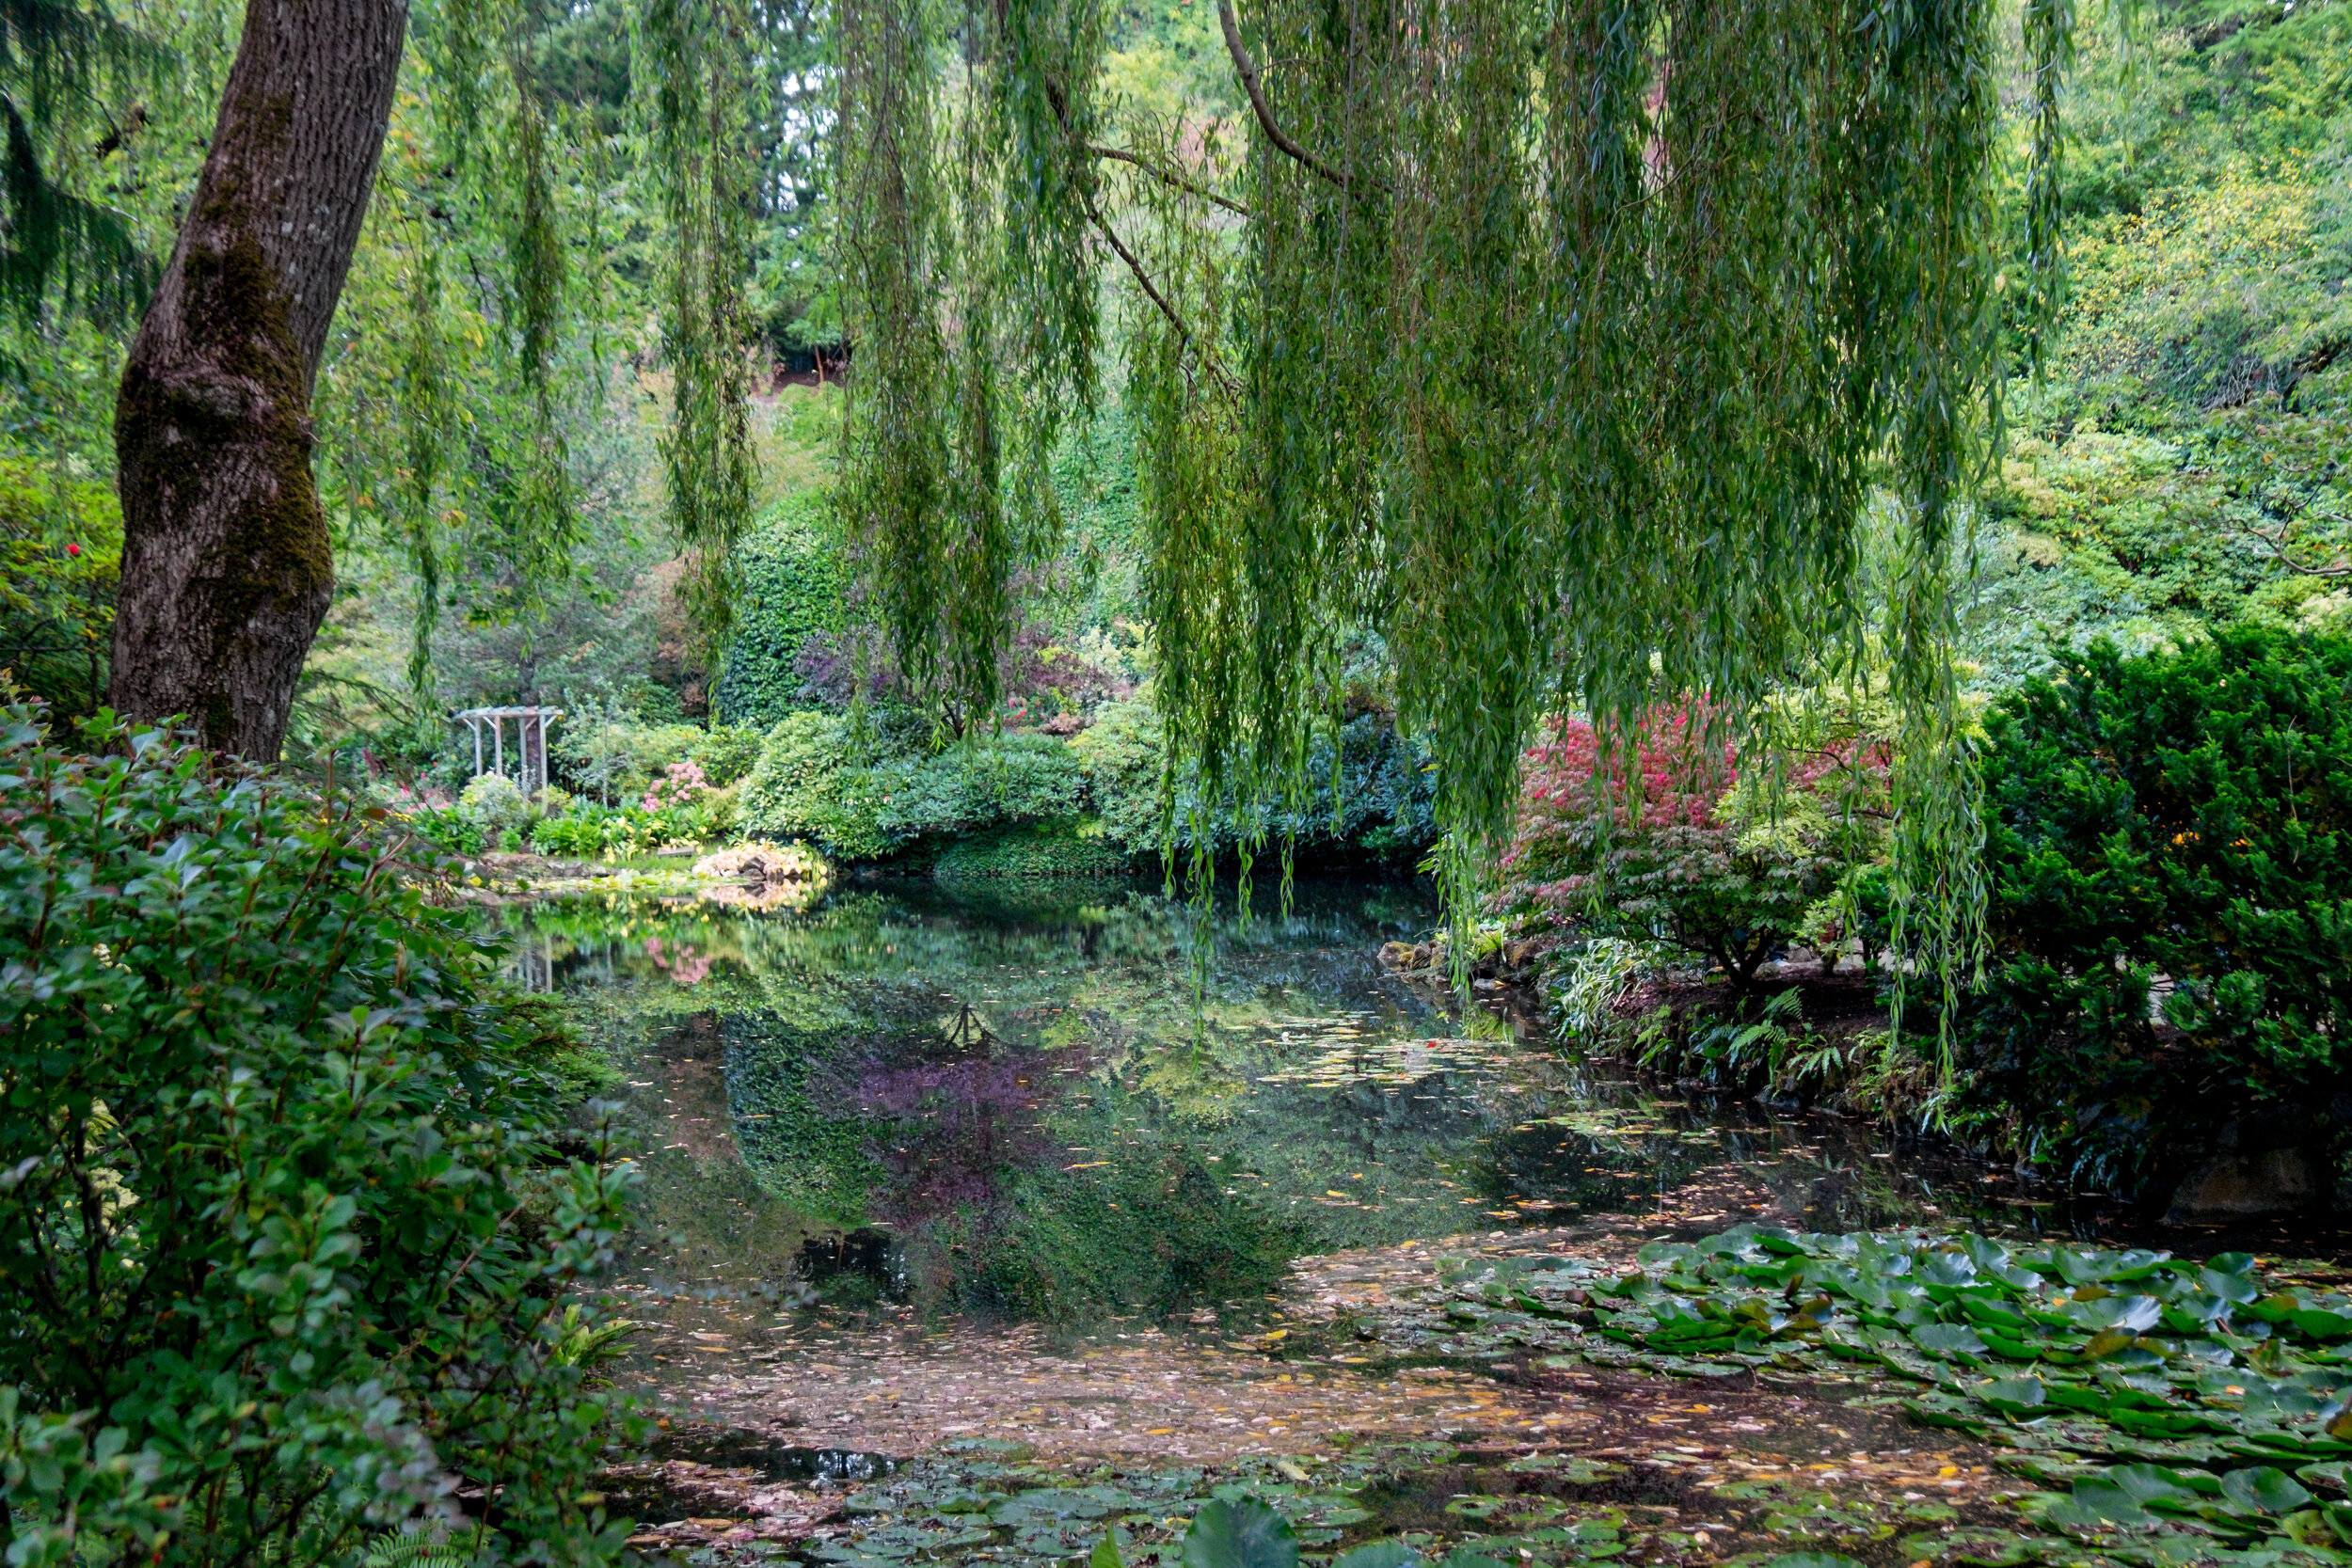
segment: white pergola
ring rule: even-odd
[[[453,720],[466,723],[473,736],[476,776],[491,770],[505,774],[503,731],[505,722],[511,720],[517,724],[518,788],[525,797],[533,795],[548,783],[546,733],[548,725],[563,718],[562,709],[547,706],[502,706],[471,708],[453,713]],[[484,725],[488,724],[491,742],[490,768],[485,768]]]

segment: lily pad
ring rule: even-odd
[[[1297,1568],[1299,1544],[1293,1528],[1275,1509],[1253,1499],[1213,1501],[1199,1512],[1183,1540],[1180,1560],[1183,1568]]]

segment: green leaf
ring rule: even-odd
[[[2286,1513],[2312,1501],[2312,1494],[2278,1467],[2263,1466],[2232,1471],[2221,1479],[2222,1494],[2242,1507],[2270,1513]]]
[[[1337,1558],[1330,1568],[1416,1568],[1422,1560],[1418,1555],[1400,1542],[1390,1541],[1375,1543],[1359,1547]]]
[[[1183,1541],[1180,1560],[1184,1568],[1298,1568],[1298,1541],[1290,1524],[1271,1507],[1253,1498],[1211,1502],[1196,1515]]]
[[[1973,1329],[1962,1324],[1931,1323],[1913,1328],[1909,1333],[1913,1342],[1921,1350],[1931,1354],[1947,1357],[1954,1355],[1981,1355],[1987,1348],[1983,1340]]]
[[[2321,1308],[2300,1308],[2288,1312],[2287,1318],[2297,1329],[2312,1338],[2327,1342],[2352,1338],[2352,1315]]]
[[[2045,1401],[2045,1386],[2040,1378],[2018,1377],[1989,1382],[1976,1386],[1970,1393],[1981,1402],[2005,1414],[2039,1413]]]
[[[1116,1539],[1115,1528],[1106,1528],[1104,1537],[1093,1549],[1089,1560],[1089,1568],[1125,1568]],[[1376,1568],[1401,1568],[1398,1564],[1381,1563]],[[1375,1568],[1375,1565],[1367,1565],[1367,1568]]]

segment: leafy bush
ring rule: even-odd
[[[876,860],[898,847],[863,807],[863,798],[846,787],[863,761],[850,720],[817,710],[792,714],[772,726],[757,764],[739,793],[739,822],[748,833],[783,839],[806,838],[816,841],[829,857],[845,860]]]
[[[664,841],[657,828],[647,820],[647,815],[637,808],[607,808],[591,802],[579,805],[564,815],[542,818],[532,829],[532,847],[541,855],[559,858],[622,858]]]
[[[395,880],[381,812],[342,806],[272,779],[224,772],[156,734],[92,728],[93,758],[47,744],[30,709],[0,713],[0,1267],[11,1320],[0,1345],[0,1443],[13,1561],[118,1560],[131,1539],[139,1561],[358,1563],[372,1535],[442,1507],[449,1474],[495,1500],[466,1536],[476,1561],[609,1562],[626,1533],[581,1500],[615,1416],[563,1352],[566,1288],[608,1263],[632,1172],[557,1158],[561,1094],[518,1014],[499,1004],[491,955]],[[18,1465],[16,1454],[43,1445],[67,1465]]]
[[[519,828],[530,816],[530,806],[512,779],[498,773],[485,773],[470,780],[459,796],[459,809],[492,841],[509,830]]]
[[[812,705],[802,696],[806,678],[800,669],[800,657],[812,638],[839,627],[846,574],[824,492],[811,490],[784,501],[738,552],[745,588],[738,610],[738,626],[713,695],[713,711],[734,724],[765,727]]]
[[[1332,739],[1323,736],[1311,746],[1306,768],[1307,802],[1302,810],[1262,809],[1247,826],[1269,844],[1287,836],[1305,854],[1356,853],[1385,859],[1414,859],[1436,840],[1433,776],[1426,749],[1399,735],[1387,718],[1367,714],[1347,721],[1337,731],[1338,787],[1335,803]],[[1092,724],[1069,742],[1085,771],[1090,803],[1107,836],[1134,858],[1159,854],[1161,847],[1160,807],[1164,746],[1160,718],[1146,701],[1104,703]],[[1216,817],[1212,848],[1221,853],[1233,847],[1242,829],[1230,808]],[[1179,847],[1190,847],[1191,794],[1179,795]]]
[[[2062,661],[2058,678],[2030,682],[1994,709],[1986,772],[1992,961],[1967,1018],[1973,1069],[1966,1101],[1979,1116],[2016,1115],[2026,1148],[2082,1175],[2131,1185],[2174,1170],[2231,1119],[2269,1105],[2323,1108],[2346,1088],[2352,1037],[2352,641],[2240,628],[2176,653],[2127,657],[2106,643]]]
[[[1089,837],[1099,832],[1104,850],[1084,857],[1093,865],[1159,854],[1160,721],[1145,703],[1104,703],[1092,725],[1069,739],[1040,732],[1008,732],[930,749],[929,725],[916,715],[885,709],[863,724],[847,715],[812,711],[792,715],[771,730],[762,757],[736,801],[743,832],[783,838],[815,838],[834,860],[877,860],[933,843],[1011,826],[1091,818]],[[1333,747],[1327,739],[1310,755],[1308,805],[1296,814],[1263,810],[1250,826],[1269,841],[1290,832],[1308,852],[1336,848],[1391,858],[1417,853],[1436,837],[1426,758],[1383,721],[1366,717],[1339,731],[1340,807],[1332,806]],[[1230,848],[1239,832],[1230,810],[1217,822],[1216,848]]]
[[[742,787],[737,805],[744,832],[781,838],[811,837],[835,859],[872,860],[889,856],[926,837],[950,837],[1003,824],[1072,816],[1083,808],[1085,776],[1070,748],[1050,736],[1012,734],[977,738],[927,755],[904,725],[861,727],[849,716],[806,711],[781,721],[771,732],[760,763]]]
[[[20,457],[0,458],[0,640],[5,641],[13,680],[69,711],[88,713],[102,702],[109,668],[109,640],[121,549],[121,514],[111,485],[103,477],[78,478]]]
[[[1089,819],[1065,818],[989,829],[960,839],[945,850],[933,866],[933,875],[941,880],[1006,877],[1102,876],[1122,874],[1134,868],[1135,859],[1107,838],[1099,822]]]
[[[439,848],[454,855],[469,856],[481,854],[486,844],[495,845],[495,839],[486,840],[482,824],[463,810],[419,805],[394,812],[395,817],[418,834]]]
[[[687,752],[687,759],[698,765],[711,788],[724,788],[741,782],[756,764],[765,738],[762,731],[755,727],[714,723]]]
[[[1886,756],[1885,749],[1855,735],[1826,736],[1769,784],[1759,773],[1743,784],[1728,752],[1708,755],[1700,743],[1703,715],[1681,708],[1657,715],[1633,753],[1604,771],[1596,734],[1584,721],[1565,721],[1527,754],[1520,816],[1491,901],[1499,911],[1598,936],[1667,943],[1712,961],[1741,994],[1749,992],[1760,963],[1798,934],[1820,905],[1883,851]]]

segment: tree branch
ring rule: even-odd
[[[1280,150],[1319,177],[1352,195],[1350,181],[1339,174],[1288,136],[1278,125],[1261,85],[1257,70],[1248,57],[1230,0],[1218,0],[1219,19],[1227,47],[1258,119],[1270,140]]]
[[[2321,564],[2311,563],[2296,559],[2286,539],[2289,523],[2281,522],[2276,531],[2268,531],[2251,526],[2236,531],[2295,573],[2325,578],[2352,578],[2352,554],[2339,552],[2333,561]],[[2352,521],[2339,514],[2321,512],[2320,516],[2339,523]]]
[[[1246,218],[1254,216],[1248,207],[1184,178],[1134,153],[1122,150],[1090,144],[1085,150],[1095,157],[1123,162],[1137,167],[1162,182],[1199,197]]]
[[[1153,282],[1140,263],[1089,198],[1086,206],[1089,218],[1113,250],[1125,264],[1145,293],[1177,332],[1186,347],[1199,355],[1204,366],[1230,395],[1237,391],[1230,378],[1210,354],[1202,350],[1183,320]]]

